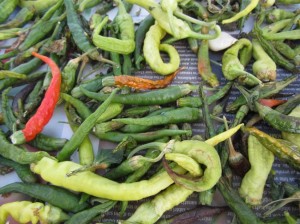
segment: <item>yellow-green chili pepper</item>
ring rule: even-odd
[[[253,75],[245,71],[245,67],[250,60],[252,56],[252,44],[248,39],[244,38],[243,38],[241,39],[240,39],[233,45],[228,49],[227,49],[223,55],[222,60],[222,70],[224,77],[228,80],[233,80],[237,79],[240,82],[247,85],[255,85],[263,83],[257,78]]]
[[[240,195],[245,199],[246,203],[252,205],[256,205],[261,204],[261,202],[263,195],[265,185],[268,175],[271,170],[274,160],[274,156],[272,152],[271,152],[263,146],[258,139],[251,134],[248,139],[248,155],[251,166],[250,170],[246,174],[243,178],[239,191]]]
[[[124,4],[119,0],[114,0],[118,5],[118,13],[114,21],[117,25],[120,33],[120,39],[112,37],[103,36],[99,35],[102,29],[107,23],[109,18],[106,17],[95,27],[92,38],[94,44],[101,49],[108,51],[115,52],[121,54],[128,54],[133,52],[135,48],[135,37],[134,24],[131,15],[127,13]]]
[[[253,63],[252,67],[254,75],[259,79],[263,81],[272,81],[276,80],[276,64],[269,56],[262,47],[257,39],[252,39],[253,51],[253,57],[257,60]]]
[[[151,26],[149,30],[146,34],[146,36],[144,40],[143,53],[146,61],[152,69],[153,70],[159,74],[164,75],[168,75],[174,72],[179,68],[180,62],[180,57],[176,49],[172,46],[168,44],[160,44],[160,42],[166,34],[165,30],[159,26],[159,25],[156,21],[155,24]],[[161,57],[160,52],[161,51],[166,52],[170,58],[169,62],[165,63]]]
[[[236,14],[232,17],[228,19],[223,20],[222,23],[224,24],[231,23],[238,20],[243,17],[246,16],[258,5],[259,1],[260,0],[251,0],[250,4],[247,5],[247,7],[238,13]]]
[[[23,224],[30,223],[34,224],[38,223],[45,224],[50,223],[54,224],[57,223],[61,223],[70,217],[60,209],[51,205],[45,205],[39,202],[21,201],[14,201],[16,202],[7,203],[0,206],[0,223],[6,223],[6,219],[10,216],[19,223]]]

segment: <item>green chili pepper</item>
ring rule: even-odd
[[[116,122],[123,124],[120,130],[123,132],[128,133],[136,133],[148,131],[152,126],[150,125],[136,125],[132,124],[124,125],[124,123],[120,122]],[[147,117],[149,117],[163,114],[164,113],[175,109],[171,107],[166,107],[168,108],[163,108],[153,112],[146,116]],[[114,122],[113,120],[112,122]]]
[[[266,52],[273,60],[276,64],[283,67],[289,71],[293,72],[297,72],[297,70],[294,64],[290,62],[286,59],[274,48],[272,44],[263,37],[263,34],[261,29],[260,26],[263,21],[265,16],[264,15],[260,15],[259,19],[254,23],[254,26],[253,31],[254,35],[257,39]]]
[[[60,208],[66,211],[73,212],[78,212],[85,209],[89,206],[86,202],[80,203],[79,200],[80,200],[79,196],[65,189],[51,185],[39,184],[37,183],[31,184],[19,182],[15,182],[7,185],[0,188],[0,194],[4,194],[14,192],[22,193],[34,198],[48,203],[52,205]]]
[[[97,5],[103,1],[104,0],[84,0],[82,1],[81,1],[78,7],[78,11],[81,12],[82,12],[87,9],[91,8]]]
[[[72,0],[64,0],[64,3],[66,8],[67,16],[67,20],[68,26],[72,34],[72,36],[76,44],[83,52],[88,53],[89,57],[90,57],[94,60],[106,61],[99,53],[94,46],[90,43],[88,38],[85,34],[85,32],[82,26],[77,14],[73,3]]]
[[[86,136],[78,147],[79,157],[80,164],[84,165],[88,165],[93,163],[94,159],[94,155],[93,146],[89,136]],[[74,121],[72,120],[74,116],[72,115],[76,112],[72,111],[75,110],[69,104],[65,104],[65,107],[64,107],[68,122],[73,132],[76,132],[78,128],[74,123]]]
[[[210,85],[213,87],[215,87],[219,86],[219,81],[215,73],[213,73],[211,67],[209,57],[209,51],[208,40],[202,40],[199,48],[197,53],[198,61],[198,72],[200,76],[205,81]],[[206,29],[202,29],[202,33],[206,33],[209,31]]]
[[[13,217],[14,220],[20,223],[38,223],[39,221],[42,223],[59,223],[66,220],[70,217],[60,209],[51,205],[45,205],[39,202],[21,201],[17,201],[13,202],[7,203],[0,206],[0,222],[4,224],[9,216]]]
[[[50,157],[48,153],[43,151],[35,152],[28,152],[22,148],[21,148],[10,143],[6,138],[3,132],[1,130],[0,132],[0,141],[2,146],[0,152],[1,156],[2,156],[8,159],[12,160],[21,164],[29,164],[37,161],[43,158],[44,157]]]
[[[79,223],[84,224],[88,224],[97,216],[108,211],[115,206],[116,202],[114,201],[107,201],[103,203],[102,204],[96,205],[91,208],[77,213],[71,216],[71,218],[66,221],[65,224],[75,224]]]
[[[83,82],[78,86],[75,86],[71,91],[71,95],[76,98],[80,98],[80,97],[84,96],[84,95],[80,89],[81,87],[86,89],[87,90],[95,92],[99,91],[102,87],[102,82],[103,76],[99,75],[96,75],[95,78],[90,79]]]
[[[66,66],[63,68],[62,73],[62,79],[61,88],[61,92],[65,93],[69,93],[73,88],[75,86],[76,78],[76,72],[79,65],[79,63],[81,59],[81,57],[77,57],[77,58],[69,60]]]
[[[52,19],[46,21],[42,21],[36,26],[32,29],[30,31],[26,37],[26,39],[19,45],[18,49],[21,51],[27,50],[29,48],[40,41],[41,40],[54,29],[57,23],[65,18],[66,14],[62,14],[62,15],[57,17],[51,18]]]
[[[189,133],[189,131],[183,130],[182,130],[162,129],[154,131],[145,132],[139,133],[127,133],[117,132],[115,131],[103,133],[103,132],[98,133],[99,129],[98,131],[97,129],[93,131],[93,134],[100,139],[115,142],[121,142],[124,138],[129,137],[131,137],[138,142],[150,142],[166,136],[173,136],[185,134]]]
[[[37,58],[34,58],[29,61],[11,69],[11,71],[22,74],[28,74],[39,67],[40,66],[42,62],[41,60]],[[20,83],[18,79],[12,78],[7,78],[9,79],[1,80],[0,81],[0,90],[2,90],[7,87],[16,85]],[[57,24],[51,36],[48,40],[48,41],[52,41],[55,37],[58,31],[60,30],[61,24]],[[44,72],[38,72],[31,75],[27,75],[30,76],[23,81],[27,81],[26,82],[36,78],[36,76],[43,75],[44,75]],[[40,54],[45,54],[46,52],[43,48],[40,52]]]
[[[24,74],[20,74],[12,71],[6,70],[1,70],[0,73],[0,79],[9,78],[25,79],[26,77],[26,75]]]
[[[259,99],[263,98],[267,98],[272,96],[280,91],[293,82],[297,79],[297,75],[291,75],[283,79],[283,80],[269,83],[265,83],[264,85],[260,87],[260,86],[254,88],[253,91],[259,89]],[[236,98],[236,100],[232,102],[233,103],[227,105],[226,110],[228,112],[236,110],[242,105],[248,104],[246,98],[242,95],[240,95],[240,96]]]
[[[28,183],[33,183],[37,181],[37,177],[33,174],[28,165],[22,164],[20,164],[16,162],[5,158],[1,156],[0,157],[0,164],[4,166],[7,166],[12,167],[17,174],[18,176],[23,182]],[[1,195],[1,190],[0,193]]]
[[[126,94],[120,95],[116,95],[112,101],[112,102],[125,104],[136,105],[155,105],[160,104],[158,105],[169,103],[175,101],[179,98],[184,96],[188,94],[196,88],[197,87],[187,84],[182,84],[184,85],[172,86],[162,89],[154,90],[146,92],[138,93]],[[105,100],[108,96],[108,94],[99,93],[96,93],[88,91],[82,87],[81,86],[81,91],[87,96],[90,98],[95,99],[101,101]]]
[[[217,186],[228,205],[234,212],[241,223],[252,223],[261,224],[263,223],[255,214],[253,210],[251,210],[239,195],[229,184],[224,177],[222,177],[217,184]]]
[[[22,35],[20,34],[24,31],[23,30],[22,28],[10,28],[12,29],[5,30],[1,30],[0,33],[0,40],[7,40],[11,38],[18,37],[16,36]],[[8,55],[9,55],[13,54],[9,52]],[[3,57],[6,58],[8,57]],[[14,54],[14,51],[13,52]]]
[[[252,205],[256,205],[261,204],[261,202],[267,178],[272,167],[274,160],[274,154],[264,147],[254,136],[250,135],[248,138],[248,154],[249,160],[251,167],[249,171],[245,175],[242,180],[241,185],[239,189],[239,192],[242,198],[244,198],[246,203]]]
[[[16,8],[18,4],[19,1],[17,0],[4,0],[4,1],[0,3],[0,7],[1,11],[0,16],[0,23],[2,23],[6,21],[7,19],[13,12]]]
[[[81,143],[83,139],[87,136],[89,132],[93,127],[97,121],[98,117],[103,114],[111,102],[111,101],[114,97],[118,89],[115,89],[110,95],[97,109],[97,110],[84,120],[84,121],[78,128],[71,138],[64,146],[61,151],[57,154],[57,158],[61,161],[61,160],[65,160],[72,155],[72,154],[77,148]]]
[[[176,71],[179,67],[180,62],[180,58],[178,53],[176,49],[172,46],[168,44],[160,44],[160,42],[166,34],[165,30],[159,26],[160,25],[156,22],[155,24],[151,26],[148,32],[147,32],[144,40],[143,53],[146,61],[152,69],[156,72],[161,75],[168,75]],[[169,62],[165,63],[162,59],[160,55],[160,51],[166,52],[170,58]]]
[[[150,15],[148,15],[139,25],[135,32],[135,40],[136,46],[134,52],[134,59],[136,68],[139,69],[141,68],[141,63],[144,59],[144,57],[142,55],[142,48],[146,34],[147,32],[154,23],[154,18]]]
[[[108,17],[105,17],[101,22],[101,23],[96,26],[93,32],[92,40],[95,45],[96,46],[103,50],[116,52],[122,54],[128,54],[134,51],[135,47],[134,36],[134,25],[132,19],[132,17],[127,13],[123,3],[119,0],[115,0],[115,1],[118,5],[118,13],[115,19],[114,18],[114,23],[118,26],[120,34],[120,39],[118,39],[110,37],[104,37],[99,35],[103,27],[108,21]]]
[[[92,112],[90,110],[84,103],[76,98],[72,97],[72,96],[65,93],[60,93],[60,97],[64,100],[72,105],[76,110],[80,116],[84,119],[85,119],[89,116],[90,116]]]
[[[288,163],[288,164],[297,169],[299,169],[300,165],[300,150],[297,146],[292,143],[288,141],[277,139],[253,127],[248,127],[243,130],[244,131],[256,137],[264,147],[271,151],[276,156],[281,160]]]
[[[269,107],[263,105],[258,102],[255,102],[255,106],[259,114],[262,118],[264,120],[273,127],[278,130],[283,131],[294,133],[300,133],[300,118],[292,116],[285,115]]]
[[[34,15],[34,11],[27,8],[23,8],[15,15],[14,19],[11,20],[5,23],[0,25],[0,29],[6,29],[20,27],[27,22],[32,19]]]
[[[124,122],[122,123],[128,124],[143,125],[150,126],[168,124],[174,124],[178,123],[189,122],[197,121],[201,118],[199,109],[195,108],[182,107],[184,108],[179,108],[172,111],[166,112],[160,115],[153,116],[141,118],[123,118],[113,119],[113,121]]]
[[[28,144],[41,150],[48,151],[57,151],[63,148],[63,147],[66,143],[68,140],[64,138],[58,138],[50,136],[40,133],[40,134],[35,137],[36,138],[29,142],[28,143]]]
[[[23,7],[25,7],[35,11],[36,12],[40,14],[41,13],[42,13],[49,8],[58,2],[60,0],[53,0],[55,1],[49,0],[20,0],[20,5]]]

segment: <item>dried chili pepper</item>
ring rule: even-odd
[[[153,80],[137,77],[127,75],[113,76],[105,77],[102,81],[102,85],[104,86],[108,86],[115,85],[119,87],[122,87],[127,86],[136,89],[142,90],[163,88],[170,84],[175,77],[183,68],[179,68],[173,73],[160,80]]]
[[[60,89],[61,83],[61,73],[59,67],[49,58],[45,56],[39,54],[35,52],[31,54],[40,59],[49,65],[51,69],[53,77],[49,86],[45,94],[45,96],[36,112],[29,120],[26,124],[24,129],[13,133],[10,138],[14,144],[21,144],[29,141],[34,139],[36,135],[42,131],[44,126],[46,125],[52,116],[53,112],[54,112],[55,106],[59,98]]]

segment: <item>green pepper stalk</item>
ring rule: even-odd
[[[259,79],[266,82],[268,81],[272,81],[276,80],[276,64],[269,56],[264,50],[257,39],[253,39],[252,41],[253,51],[253,56],[256,61],[253,63],[252,67],[254,75],[256,75],[258,79]]]
[[[145,9],[154,17],[157,22],[165,31],[173,36],[177,39],[183,39],[188,37],[192,37],[198,39],[213,39],[219,36],[220,32],[221,32],[220,27],[213,22],[205,22],[191,18],[182,13],[177,8],[174,13],[176,17],[172,17],[174,21],[170,22],[168,14],[163,10],[160,4],[153,0],[126,0],[133,4],[137,4]],[[198,24],[202,26],[206,26],[214,30],[214,33],[204,34],[198,33],[192,30],[188,24],[184,20],[190,21],[190,22]],[[177,36],[172,30],[177,30]],[[173,24],[173,28],[170,27],[170,24]],[[176,18],[178,17],[182,19]]]
[[[119,0],[114,0],[118,5],[118,13],[114,21],[114,23],[118,26],[120,33],[120,39],[112,37],[106,37],[99,35],[102,29],[107,23],[109,18],[105,17],[95,28],[93,32],[92,39],[94,44],[101,49],[122,54],[129,54],[133,52],[135,48],[135,39],[134,24],[131,16],[127,12],[123,3]]]
[[[236,79],[241,82],[247,85],[255,85],[263,83],[258,78],[244,70],[247,63],[249,62],[252,55],[252,46],[251,42],[247,39],[243,38],[239,40],[233,45],[228,49],[227,49],[223,55],[222,60],[222,69],[224,77],[228,80],[234,80]]]
[[[252,205],[257,205],[261,204],[261,202],[263,195],[265,184],[270,171],[271,171],[272,165],[274,161],[274,154],[264,147],[257,138],[252,135],[250,135],[248,139],[248,152],[249,160],[251,167],[242,180],[241,187],[240,185],[239,192],[241,197],[245,199],[246,203]]]

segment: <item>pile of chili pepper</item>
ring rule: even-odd
[[[0,0],[0,90],[1,94],[0,127],[0,175],[6,175],[14,171],[20,179],[16,182],[7,184],[0,180],[0,196],[8,197],[15,192],[27,196],[26,200],[4,203],[0,202],[0,223],[6,223],[10,218],[19,223],[100,223],[113,221],[120,223],[195,223],[220,219],[226,215],[226,221],[242,223],[299,223],[300,133],[300,101],[298,76],[300,72],[300,19],[299,0],[235,1],[155,0],[77,0]],[[221,33],[231,29],[241,32],[235,36],[218,53],[211,45],[211,40],[223,42]],[[70,137],[57,137],[47,130],[51,122],[72,132]],[[136,8],[147,10],[147,16],[139,22],[135,22]],[[242,33],[248,15],[252,17],[253,25],[248,33]],[[295,9],[289,11],[280,5],[293,5]],[[57,113],[63,113],[64,120],[56,121]],[[216,206],[215,199],[219,197],[222,203]],[[100,142],[96,149],[94,141]],[[117,13],[111,18],[111,12]]]

